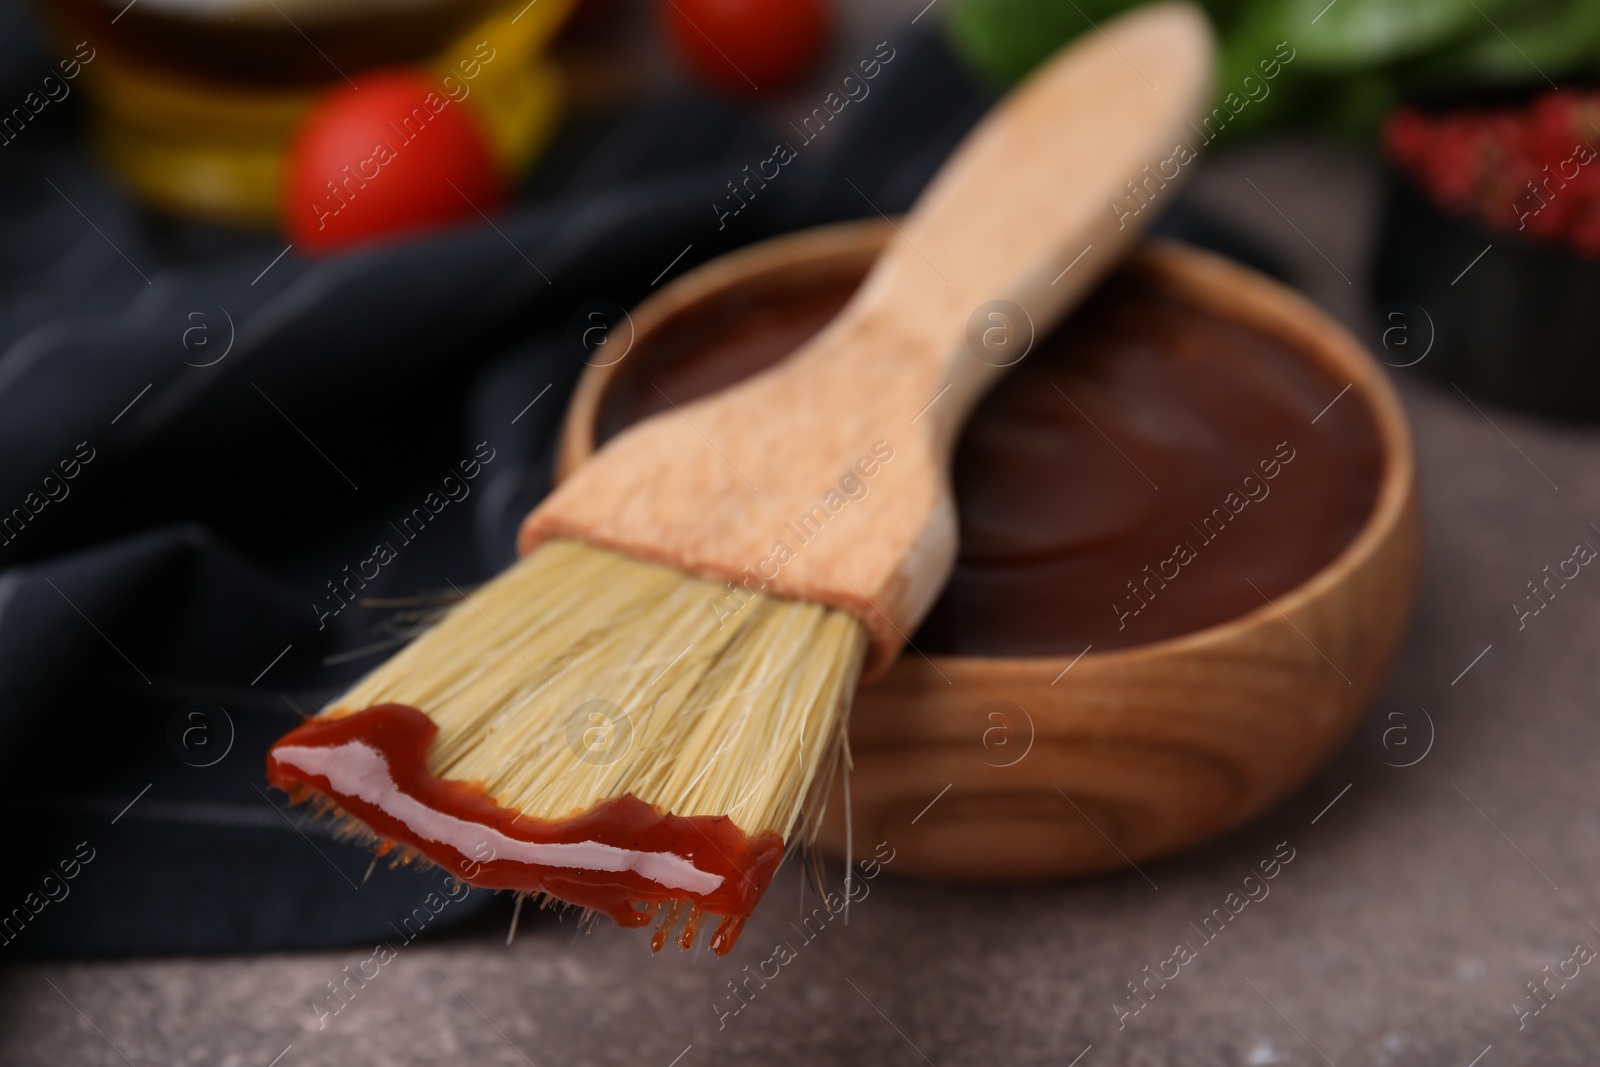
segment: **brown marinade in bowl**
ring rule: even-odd
[[[1352,541],[1372,512],[1381,479],[1383,454],[1373,415],[1359,396],[1332,403],[1347,383],[1336,381],[1288,341],[1196,305],[1133,268],[1109,278],[1067,321],[1043,338],[979,406],[958,442],[952,473],[960,518],[960,554],[951,581],[911,642],[924,654],[990,657],[1075,655],[1089,645],[1102,652],[1174,637],[1235,618],[1292,589],[1326,566]],[[663,323],[609,381],[596,414],[597,445],[642,418],[722,388],[782,359],[827,323],[849,298],[857,278],[818,277],[814,283],[756,295],[736,291],[714,297]]]

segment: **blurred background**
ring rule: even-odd
[[[1576,943],[1600,944],[1592,773],[1596,595],[1575,579],[1535,624],[1517,609],[1543,571],[1599,535],[1600,377],[1593,344],[1600,265],[1600,4],[1592,0],[1209,0],[1222,55],[1200,168],[1153,232],[1220,251],[1297,287],[1351,329],[1391,371],[1417,435],[1427,529],[1419,615],[1392,679],[1357,740],[1289,805],[1212,847],[1124,875],[1001,892],[882,879],[851,919],[734,1023],[707,1009],[750,958],[652,959],[626,934],[528,914],[508,949],[509,902],[481,890],[454,901],[332,1020],[315,1006],[441,880],[437,872],[379,867],[264,787],[265,747],[426,623],[452,585],[484,581],[511,560],[515,525],[549,487],[555,435],[571,386],[593,353],[583,331],[596,307],[610,321],[684,271],[736,247],[811,224],[904,212],[952,148],[998,96],[1064,43],[1133,4],[1111,0],[69,0],[2,3],[0,20],[0,794],[8,835],[0,911],[0,1063],[243,1064],[481,1062],[959,1062],[1275,1064],[1580,1062],[1599,1036],[1600,978],[1572,969]],[[1276,895],[1133,1024],[1108,1007],[1257,861],[1286,839],[1300,851]],[[374,539],[472,455],[484,471],[353,603],[334,592]],[[783,885],[763,922],[778,930],[799,889]]]

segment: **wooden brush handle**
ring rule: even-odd
[[[951,447],[969,411],[990,385],[1122,256],[1192,166],[1190,125],[1210,93],[1212,38],[1203,14],[1187,2],[1150,5],[1085,34],[996,106],[961,145],[914,207],[850,304],[821,333],[782,364],[711,397],[664,412],[615,437],[527,518],[518,541],[523,552],[549,537],[570,536],[777,595],[835,605],[859,617],[871,637],[867,676],[884,670],[935,599],[955,561],[957,526],[946,470]],[[737,609],[737,596],[706,607],[719,615]]]

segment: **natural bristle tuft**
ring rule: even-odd
[[[462,600],[439,623],[274,747],[268,775],[337,809],[346,833],[369,837],[399,863],[419,852],[473,882],[472,844],[408,833],[384,803],[418,811],[423,789],[480,791],[490,809],[470,818],[446,813],[427,816],[430,826],[466,826],[475,818],[512,853],[519,834],[565,841],[563,828],[622,803],[625,817],[668,820],[654,831],[689,835],[679,861],[713,874],[673,875],[633,898],[645,911],[595,904],[581,887],[583,864],[546,868],[535,859],[531,881],[491,883],[603,908],[623,925],[657,924],[652,944],[660,949],[683,921],[676,942],[689,948],[705,913],[720,915],[712,948],[727,952],[782,852],[777,839],[814,833],[827,783],[844,755],[842,731],[867,648],[866,632],[852,615],[831,607],[770,597],[574,541],[556,540],[536,548],[500,577]],[[390,745],[403,733],[425,752],[425,768],[403,773],[357,716],[379,716]],[[378,757],[390,784],[374,790],[369,771],[353,770],[348,792],[333,784],[327,761],[352,751],[366,768]],[[731,832],[758,847],[739,859],[716,836]],[[606,856],[641,847],[635,830],[626,839],[598,846]],[[686,887],[709,876],[719,896]],[[374,834],[360,820],[376,818]]]
[[[727,815],[748,834],[768,830],[789,837],[818,770],[832,756],[865,653],[865,634],[853,616],[835,609],[738,589],[731,600],[728,586],[575,541],[552,541],[536,549],[496,580],[468,597],[443,620],[329,706],[335,712],[397,702],[421,709],[440,726],[427,765],[436,777],[479,783],[496,802],[535,818],[556,819],[591,809],[597,801],[629,794],[674,815]]]

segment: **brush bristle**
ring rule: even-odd
[[[865,654],[867,635],[853,615],[825,606],[770,597],[578,542],[556,539],[535,549],[499,578],[463,599],[446,617],[324,711],[342,713],[395,702],[421,709],[440,727],[426,763],[434,776],[479,784],[499,805],[542,820],[569,817],[627,793],[673,815],[727,815],[746,835],[772,831],[788,840],[807,811],[801,838],[815,832],[819,799],[841,755],[842,728]]]

